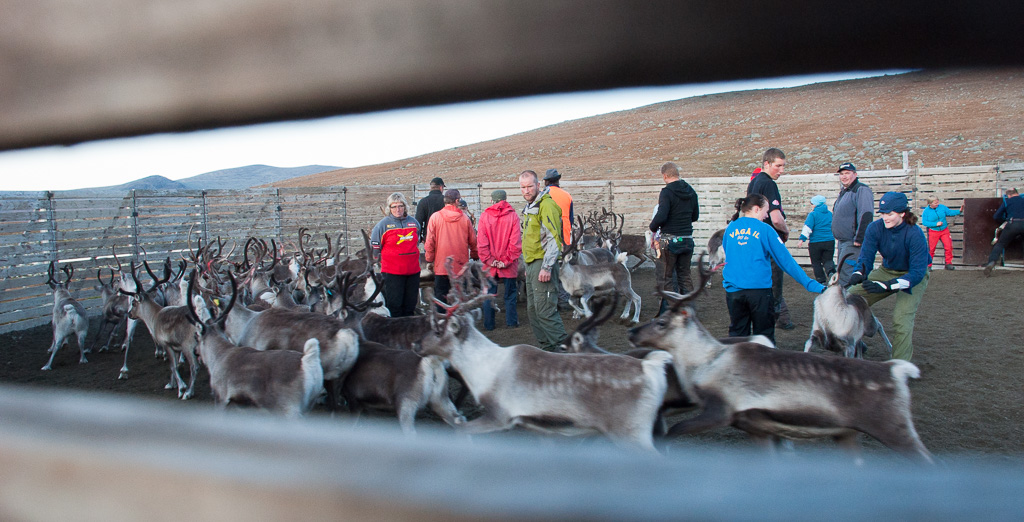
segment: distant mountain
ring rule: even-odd
[[[336,170],[340,167],[318,165],[284,168],[262,165],[247,166],[214,171],[174,181],[162,176],[156,175],[138,179],[121,185],[80,189],[84,191],[123,192],[134,189],[141,190],[190,190],[225,189],[242,189],[324,172]]]
[[[284,168],[262,165],[250,165],[248,166],[220,170],[178,180],[176,181],[186,188],[195,189],[239,189],[268,184],[297,177],[305,176],[327,171],[336,170],[340,167],[317,165],[310,165],[298,167]]]

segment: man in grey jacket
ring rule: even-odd
[[[869,187],[859,181],[856,166],[848,161],[839,166],[837,174],[841,183],[841,190],[833,206],[832,232],[837,242],[837,262],[849,253],[853,255],[841,266],[837,266],[839,273],[839,284],[846,285],[860,255],[861,247],[867,227],[873,219],[874,206],[873,193]]]

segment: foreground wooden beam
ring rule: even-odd
[[[292,422],[251,414],[224,415],[207,409],[208,405],[132,399],[67,390],[43,390],[0,386],[0,520],[248,520],[575,519],[964,519],[1021,519],[1024,515],[1024,473],[1019,468],[966,464],[946,457],[938,468],[920,468],[901,459],[869,458],[867,465],[858,469],[844,455],[800,454],[769,460],[758,453],[724,452],[697,448],[661,456],[631,454],[598,442],[565,443],[510,436],[479,436],[471,444],[446,430],[422,429],[418,439],[405,439],[394,424],[365,423],[354,429],[350,418],[312,418]]]
[[[849,70],[1022,64],[1024,34],[1019,27],[1024,11],[1021,2],[870,1],[839,5],[808,0],[705,2],[665,0],[638,2],[626,0],[439,0],[96,0],[88,2],[41,1],[1,3],[0,36],[0,150],[166,131],[180,131],[276,120],[317,117],[395,107],[550,92],[642,85],[687,83]]]

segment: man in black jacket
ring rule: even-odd
[[[660,168],[666,186],[660,192],[657,211],[648,228],[654,233],[660,232],[661,259],[665,268],[659,285],[661,289],[685,294],[693,289],[690,271],[692,256],[694,250],[693,229],[692,223],[699,220],[699,207],[697,194],[691,186],[681,179],[677,165],[669,161]],[[667,309],[667,303],[663,298],[659,315]]]
[[[425,241],[427,224],[431,215],[444,207],[443,192],[445,188],[444,181],[439,177],[435,177],[430,182],[430,192],[418,202],[415,218],[419,225],[420,229],[419,239],[422,244]]]

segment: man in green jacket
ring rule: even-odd
[[[527,314],[533,331],[540,347],[551,352],[564,341],[567,335],[557,308],[558,298],[558,262],[562,251],[561,210],[549,194],[547,188],[541,191],[537,174],[531,170],[526,170],[519,175],[520,190],[527,203],[523,213],[522,249],[526,267]]]

